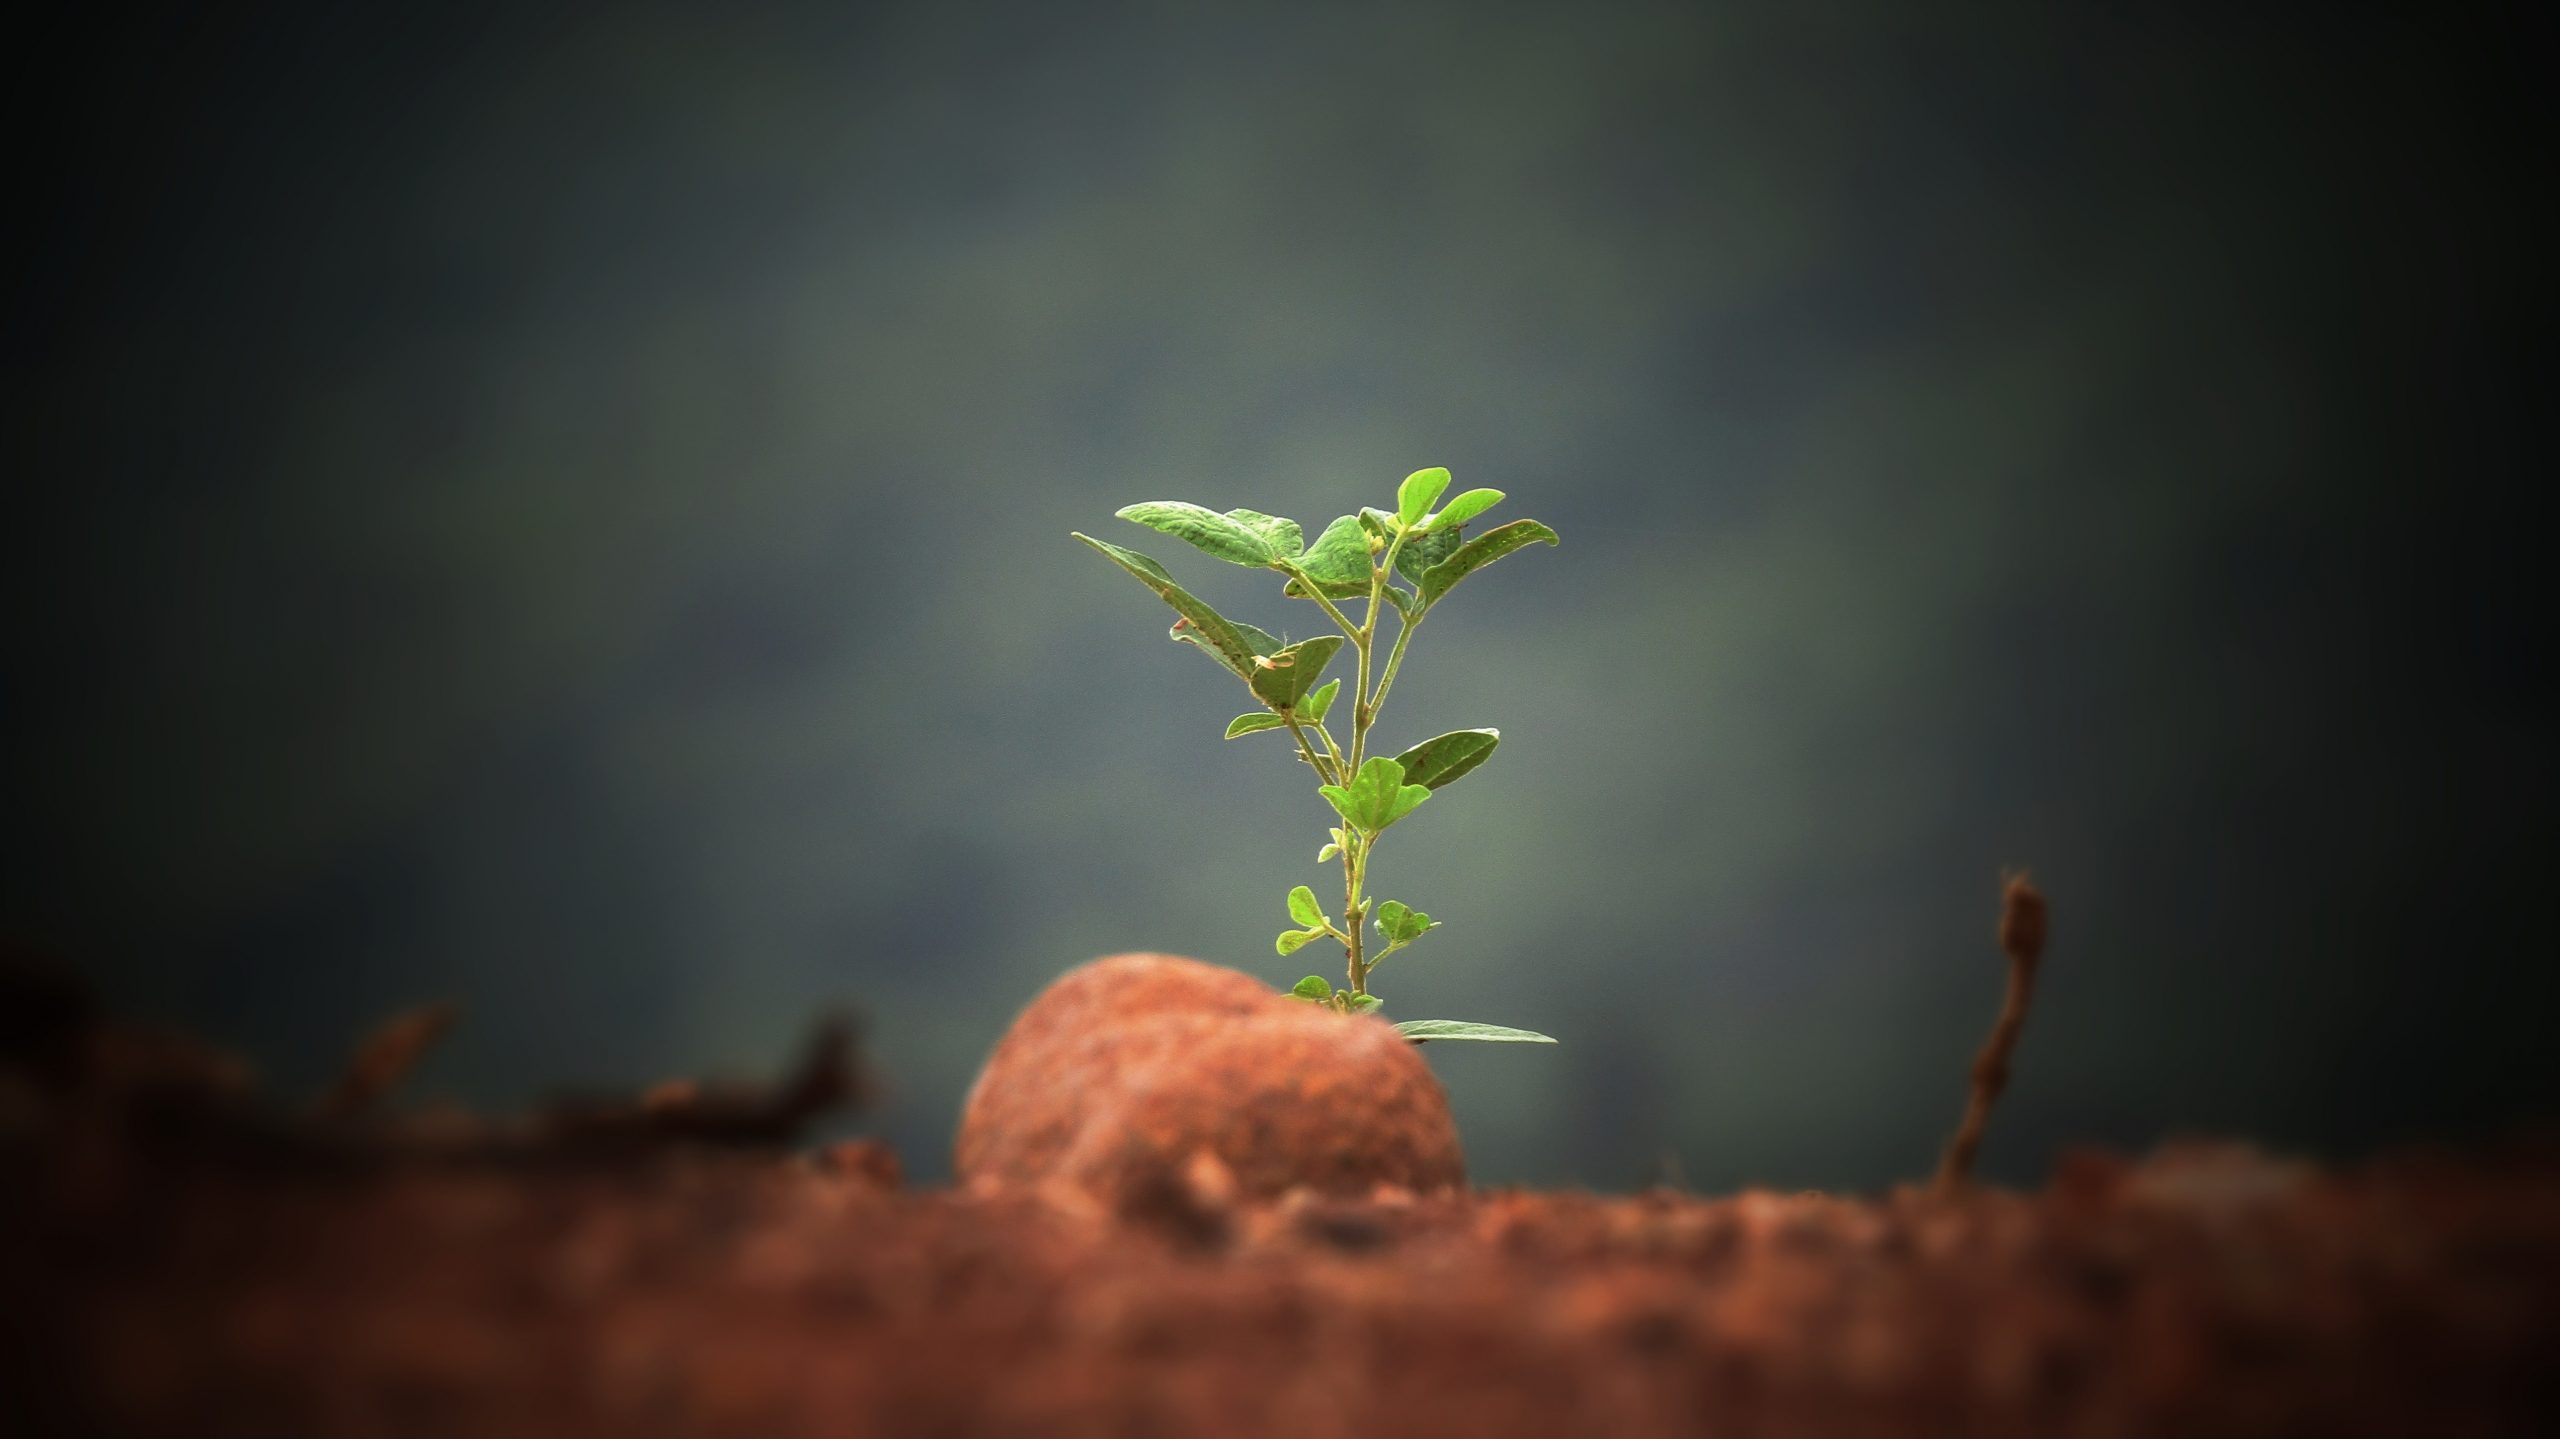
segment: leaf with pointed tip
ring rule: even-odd
[[[1320,929],[1292,929],[1283,931],[1276,937],[1275,948],[1280,955],[1288,955],[1325,933]]]
[[[1323,976],[1310,974],[1301,979],[1291,990],[1292,995],[1299,998],[1320,1001],[1328,999],[1332,992],[1332,986]]]
[[[1174,536],[1222,560],[1250,567],[1268,567],[1278,556],[1276,546],[1265,532],[1229,516],[1187,502],[1161,501],[1131,505],[1116,512],[1118,516]]]
[[[1328,713],[1342,682],[1337,677],[1316,689],[1298,703],[1299,716],[1309,723],[1321,723]]]
[[[1266,655],[1273,663],[1267,667],[1258,664],[1249,682],[1256,696],[1276,710],[1290,710],[1314,684],[1345,639],[1339,635],[1325,635],[1298,642]]]
[[[1293,888],[1287,896],[1287,908],[1292,918],[1301,926],[1320,927],[1324,922],[1324,914],[1310,886],[1301,885]]]
[[[1363,1013],[1379,1007],[1383,1002],[1377,995],[1370,993],[1361,993],[1351,997],[1350,1006],[1352,1013]]]
[[[1447,1020],[1413,1020],[1398,1023],[1395,1027],[1402,1034],[1417,1043],[1433,1040],[1466,1040],[1495,1042],[1558,1043],[1553,1037],[1527,1030],[1475,1022]]]
[[[1463,525],[1505,498],[1504,492],[1486,488],[1479,488],[1464,492],[1450,500],[1438,513],[1430,517],[1427,522],[1435,532],[1445,527],[1455,528]]]
[[[1231,740],[1248,734],[1283,728],[1286,723],[1279,715],[1266,711],[1238,715],[1228,726],[1224,738]]]
[[[1338,856],[1340,852],[1340,845],[1336,843],[1328,843],[1320,848],[1316,862],[1326,863]]]
[[[1366,596],[1372,570],[1366,534],[1357,516],[1342,516],[1331,522],[1296,562],[1327,598],[1340,599]],[[1301,596],[1304,592],[1294,579],[1283,588],[1286,595]]]
[[[1451,473],[1446,467],[1431,467],[1413,472],[1400,485],[1398,495],[1398,519],[1407,527],[1419,525],[1451,483]]]
[[[1420,598],[1426,606],[1436,603],[1469,574],[1529,544],[1543,542],[1552,545],[1560,542],[1554,530],[1539,522],[1523,518],[1498,526],[1465,542],[1456,551],[1426,572],[1420,584]]]
[[[1253,654],[1269,652],[1250,647],[1255,641],[1270,642],[1270,637],[1249,626],[1238,626],[1182,588],[1160,565],[1145,555],[1076,532],[1072,536],[1096,549],[1152,590],[1187,621],[1173,636],[1198,645],[1231,671],[1251,684]]]
[[[1397,757],[1407,781],[1435,790],[1470,772],[1489,758],[1501,738],[1497,729],[1486,728],[1448,732],[1418,744]]]
[[[1269,543],[1278,557],[1295,557],[1303,549],[1303,533],[1298,523],[1290,519],[1272,516],[1248,509],[1239,508],[1226,512],[1224,517],[1251,531]]]

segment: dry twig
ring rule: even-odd
[[[1971,1095],[1959,1129],[1946,1146],[1935,1180],[1941,1193],[1956,1192],[1967,1186],[1992,1106],[2008,1083],[2012,1054],[2024,1024],[2047,935],[2047,905],[2044,897],[2022,873],[2007,880],[1998,940],[2009,961],[2007,985],[2001,1012],[1971,1068]]]

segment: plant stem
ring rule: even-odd
[[[1382,706],[1395,678],[1412,632],[1420,622],[1421,616],[1404,617],[1400,612],[1399,630],[1391,650],[1376,692],[1370,703],[1370,711],[1373,719]]]
[[[1279,566],[1284,574],[1294,581],[1331,616],[1347,637],[1357,640],[1360,631],[1337,606],[1299,566],[1283,560]]]
[[[1355,647],[1357,661],[1350,749],[1347,757],[1321,722],[1314,726],[1332,762],[1332,783],[1348,786],[1365,760],[1367,735],[1399,664],[1414,624],[1399,608],[1399,631],[1374,696],[1370,685],[1376,633],[1381,611],[1387,603],[1383,592],[1407,533],[1401,527],[1380,557],[1373,557],[1366,614],[1356,627],[1298,566],[1285,561],[1279,566],[1329,613]],[[1364,957],[1362,896],[1369,854],[1376,837],[1363,834],[1346,821],[1341,856],[1345,878],[1344,940],[1350,993],[1364,996],[1371,965]],[[1327,774],[1300,724],[1291,716],[1284,715],[1304,754],[1322,777]]]
[[[1325,758],[1316,752],[1299,720],[1295,716],[1284,711],[1281,717],[1294,736],[1303,755],[1319,777],[1329,783],[1338,784],[1344,783],[1338,770],[1329,770]],[[1327,749],[1331,748],[1329,739]]]

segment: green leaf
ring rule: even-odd
[[[1418,526],[1451,483],[1450,471],[1443,466],[1415,471],[1403,481],[1398,490],[1398,518],[1405,527]]]
[[[1328,682],[1310,693],[1298,703],[1298,712],[1301,718],[1310,723],[1320,723],[1329,712],[1331,705],[1341,686],[1341,680],[1337,678]]]
[[[1279,716],[1266,710],[1237,716],[1228,726],[1224,737],[1229,740],[1253,733],[1283,728],[1286,722]]]
[[[1521,519],[1504,524],[1466,541],[1459,549],[1427,571],[1420,583],[1420,597],[1425,606],[1438,603],[1463,577],[1531,543],[1558,544],[1560,539],[1551,528],[1535,520]]]
[[[1459,526],[1451,525],[1444,528],[1436,526],[1431,530],[1417,534],[1408,534],[1395,556],[1395,571],[1417,587],[1430,568],[1456,552],[1464,542]]]
[[[1428,914],[1413,909],[1399,901],[1384,901],[1377,907],[1376,925],[1393,945],[1408,944],[1439,925]]]
[[[1475,1022],[1448,1020],[1414,1020],[1398,1023],[1395,1027],[1400,1033],[1417,1042],[1436,1040],[1466,1040],[1495,1042],[1558,1043],[1553,1037],[1527,1030]]]
[[[1269,651],[1250,647],[1257,641],[1247,639],[1248,631],[1261,642],[1272,643],[1271,638],[1249,626],[1238,626],[1180,587],[1162,567],[1147,556],[1077,533],[1072,536],[1096,549],[1156,593],[1180,614],[1185,623],[1174,636],[1198,645],[1250,685],[1253,677],[1252,657]]]
[[[1272,537],[1263,530],[1235,518],[1186,502],[1160,501],[1132,505],[1115,512],[1120,517],[1175,536],[1220,559],[1251,567],[1267,567],[1280,555]],[[1271,517],[1256,515],[1255,520],[1268,522]]]
[[[1256,664],[1249,682],[1254,694],[1275,710],[1289,710],[1307,693],[1340,647],[1347,641],[1340,635],[1322,635],[1281,648],[1275,653],[1261,651],[1271,664]]]
[[[1320,929],[1325,921],[1325,916],[1311,888],[1304,885],[1293,887],[1287,897],[1287,908],[1292,918],[1301,925]]]
[[[1329,599],[1366,597],[1372,569],[1365,530],[1357,516],[1342,516],[1330,523],[1296,563]],[[1294,579],[1284,589],[1284,593],[1297,597],[1305,593]]]
[[[1379,1007],[1383,1002],[1377,995],[1370,993],[1362,993],[1350,997],[1350,1010],[1355,1013],[1363,1013]]]
[[[1501,501],[1505,496],[1504,492],[1492,489],[1480,488],[1464,492],[1449,501],[1436,515],[1429,517],[1428,522],[1435,533],[1445,527],[1454,528],[1463,525]]]
[[[1402,784],[1403,769],[1396,761],[1373,756],[1362,765],[1349,786],[1324,785],[1318,790],[1351,825],[1372,835],[1383,830],[1429,799],[1430,791],[1422,786]]]
[[[1500,740],[1499,730],[1487,728],[1448,732],[1418,744],[1397,757],[1407,781],[1436,790],[1467,774],[1489,758]]]
[[[1341,848],[1338,843],[1330,842],[1320,848],[1316,862],[1323,863],[1329,862],[1340,854]]]
[[[1323,1001],[1330,998],[1332,991],[1330,983],[1323,976],[1310,974],[1297,982],[1290,992],[1295,997],[1317,1001]]]
[[[1304,548],[1301,527],[1293,520],[1268,515],[1248,509],[1239,508],[1226,512],[1224,518],[1243,526],[1269,543],[1278,557],[1295,557]]]
[[[1275,948],[1280,955],[1288,955],[1325,933],[1320,929],[1292,929],[1281,932],[1275,939]]]

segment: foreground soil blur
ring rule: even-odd
[[[2560,1157],[2405,1157],[2324,1173],[2232,1148],[2176,1149],[2136,1165],[2094,1154],[2069,1162],[2045,1191],[1961,1198],[1489,1192],[1255,1203],[1175,1184],[1106,1209],[1054,1190],[900,1191],[885,1153],[860,1144],[810,1158],[684,1150],[631,1158],[492,1164],[274,1154],[96,1152],[10,1180],[0,1246],[14,1324],[6,1385],[27,1429],[234,1434],[748,1433],[1201,1435],[1806,1433],[1975,1434],[2529,1434],[2560,1418]]]

